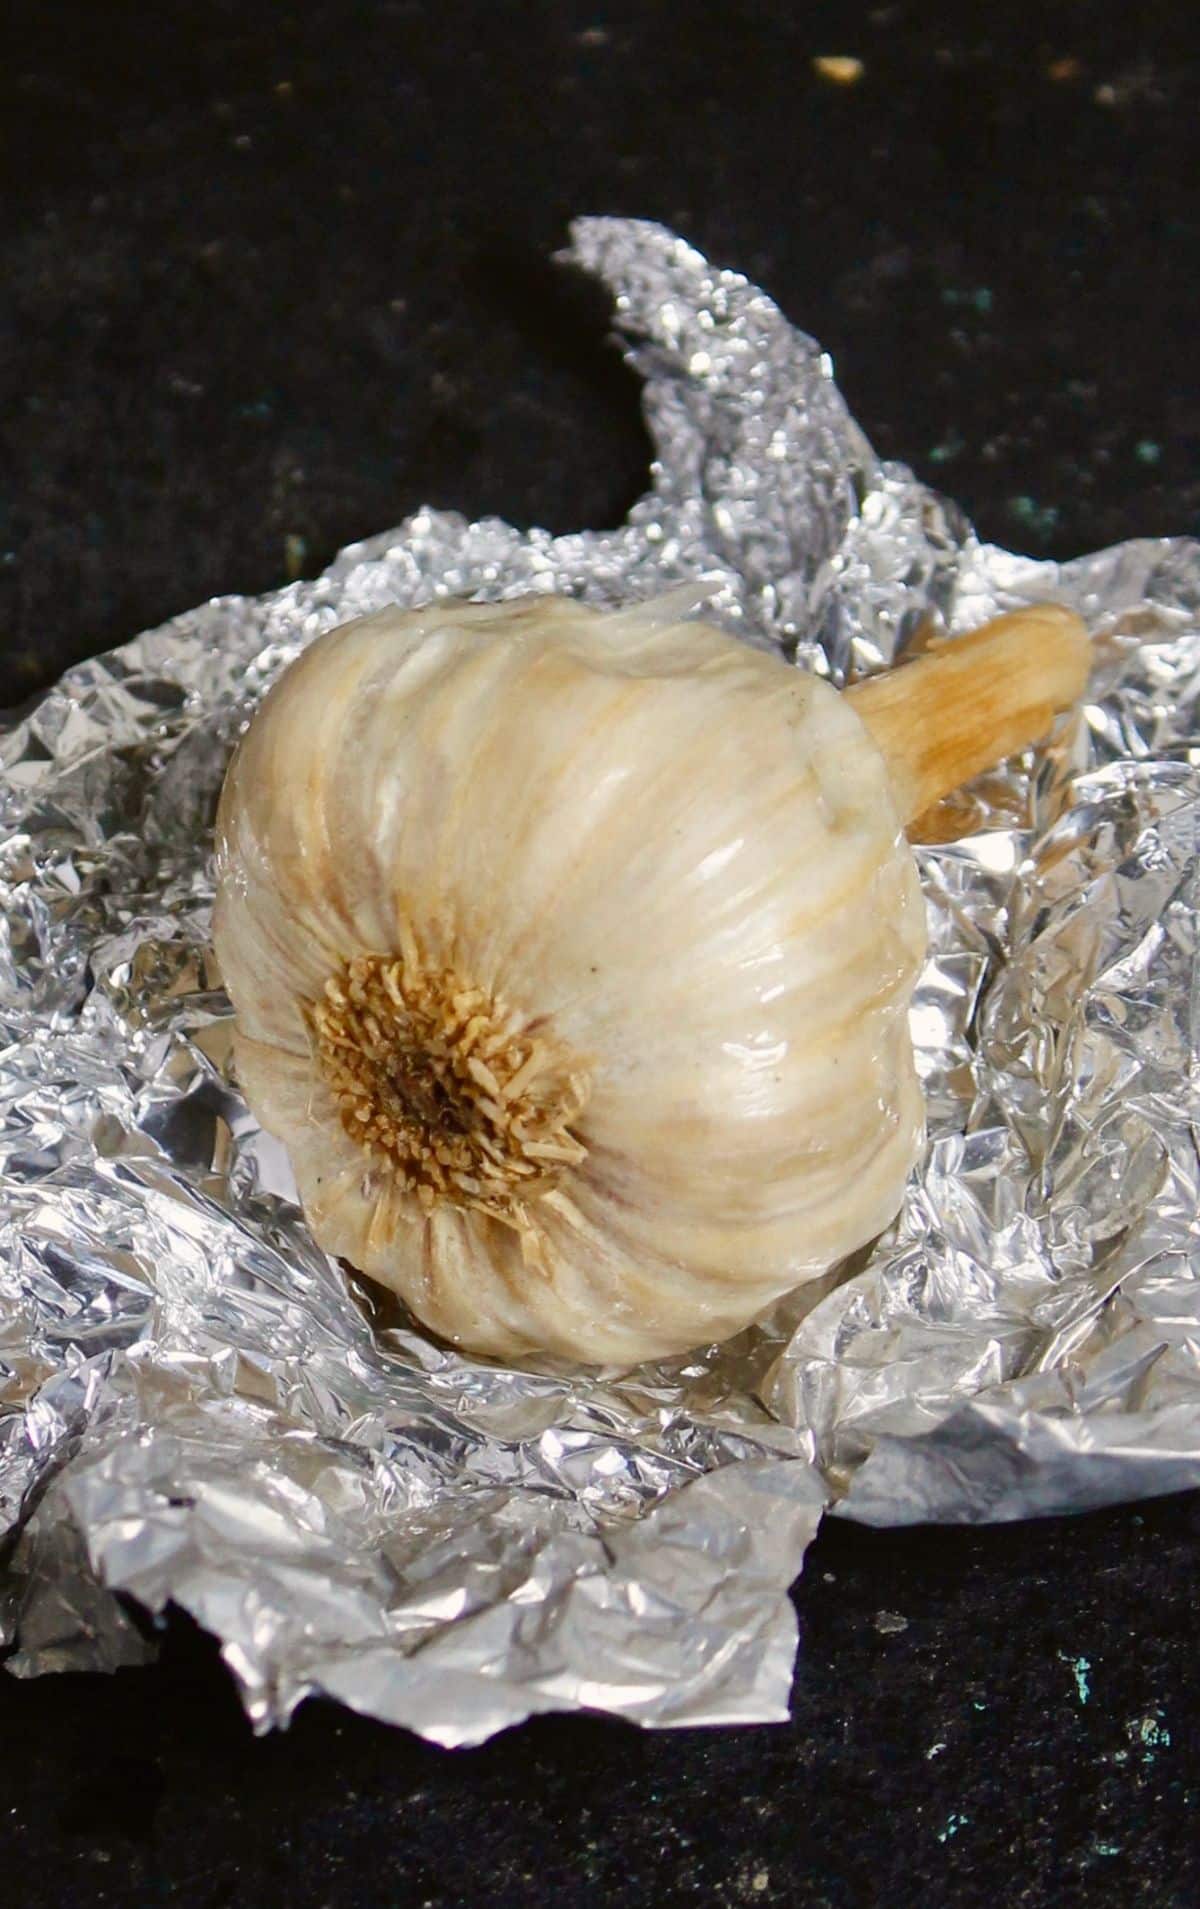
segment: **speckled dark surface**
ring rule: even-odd
[[[9,3],[0,80],[0,702],[28,694],[65,666],[217,591],[266,589],[425,501],[561,528],[616,521],[639,488],[646,454],[633,383],[603,346],[604,304],[547,267],[572,212],[606,210],[660,217],[759,280],[834,352],[844,389],[876,444],[953,492],[997,541],[1064,556],[1135,534],[1200,532],[1200,24],[1178,0],[989,5],[550,4],[160,5]],[[797,1594],[805,1636],[789,1728],[652,1737],[602,1722],[546,1721],[454,1758],[317,1704],[275,1741],[250,1740],[210,1643],[178,1622],[158,1670],[0,1686],[0,1875],[13,1904],[354,1905],[578,1902],[951,1905],[1193,1904],[1198,1898],[1195,1597],[1200,1501],[1192,1497],[1081,1520],[978,1533],[822,1534]],[[859,83],[840,88],[812,73],[812,57],[833,52],[865,62]]]

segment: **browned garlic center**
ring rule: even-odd
[[[587,1074],[543,1026],[523,1021],[496,998],[451,970],[426,970],[412,956],[366,955],[357,957],[326,982],[323,996],[308,1009],[316,1057],[337,1104],[344,1129],[375,1159],[385,1163],[427,1210],[440,1200],[476,1208],[519,1226],[524,1204],[553,1185],[565,1167],[583,1161],[587,1151],[569,1129],[586,1102],[590,1084]]]

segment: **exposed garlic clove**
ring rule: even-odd
[[[238,1069],[251,1109],[287,1146],[317,1242],[402,1295],[424,1322],[457,1344],[506,1357],[541,1348],[587,1362],[631,1361],[730,1335],[779,1296],[871,1238],[896,1212],[923,1121],[906,1016],[925,941],[923,904],[901,821],[1001,751],[954,717],[952,748],[930,747],[942,710],[966,709],[958,671],[931,657],[846,695],[669,608],[602,615],[562,599],[451,605],[373,615],[323,636],[277,682],[252,723],[229,770],[218,821],[217,956],[236,1011]],[[1065,665],[1037,697],[1064,629],[1036,663],[1019,630],[1003,639],[1010,684],[985,724],[1006,750],[1029,739],[1079,687]]]

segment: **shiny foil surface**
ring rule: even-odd
[[[174,1600],[216,1635],[257,1729],[281,1723],[315,1690],[449,1745],[473,1743],[537,1710],[592,1708],[658,1726],[785,1717],[797,1634],[788,1591],[825,1510],[876,1524],[1013,1519],[1200,1485],[1200,1250],[1197,1239],[1197,820],[1200,795],[1200,550],[1184,542],[1142,541],[1058,567],[980,544],[955,508],[874,454],[837,393],[828,359],[757,290],[651,224],[595,218],[574,228],[574,260],[610,286],[657,445],[651,488],[618,531],[555,537],[428,511],[343,553],[323,576],[257,600],[220,598],[74,671],[0,737],[0,1530],[7,1531],[0,1603],[13,1674],[136,1663],[153,1654],[153,1616]],[[212,814],[231,747],[270,680],[320,630],[382,604],[560,589],[604,606],[699,582],[725,625],[839,681],[1022,602],[1050,598],[1079,608],[1097,639],[1091,698],[1042,750],[985,778],[928,823],[918,850],[932,939],[911,1022],[928,1099],[929,1140],[897,1222],[870,1252],[727,1345],[630,1372],[498,1366],[446,1351],[315,1249],[296,1206],[285,1156],[249,1117],[230,1072],[230,1014],[209,958]]]

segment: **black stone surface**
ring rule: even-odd
[[[761,282],[834,353],[842,385],[874,442],[959,497],[991,538],[1057,556],[1141,534],[1200,532],[1199,21],[1178,1],[843,5],[483,3],[74,5],[8,0],[0,75],[0,703],[26,696],[66,666],[216,592],[270,588],[424,501],[559,528],[616,522],[641,485],[647,452],[633,383],[604,345],[604,302],[547,265],[576,211],[659,217]],[[156,1670],[0,1684],[0,1877],[13,1904],[332,1905],[589,1903],[887,1905],[1193,1904],[1199,1897],[1194,1588],[1200,1501],[1195,1498],[986,1532],[822,1533],[797,1592],[804,1636],[790,1727],[653,1736],[602,1721],[544,1720],[477,1752],[450,1757],[320,1703],[305,1707],[288,1735],[252,1741],[210,1642],[175,1620]],[[810,63],[828,53],[864,61],[857,85],[833,86]]]

